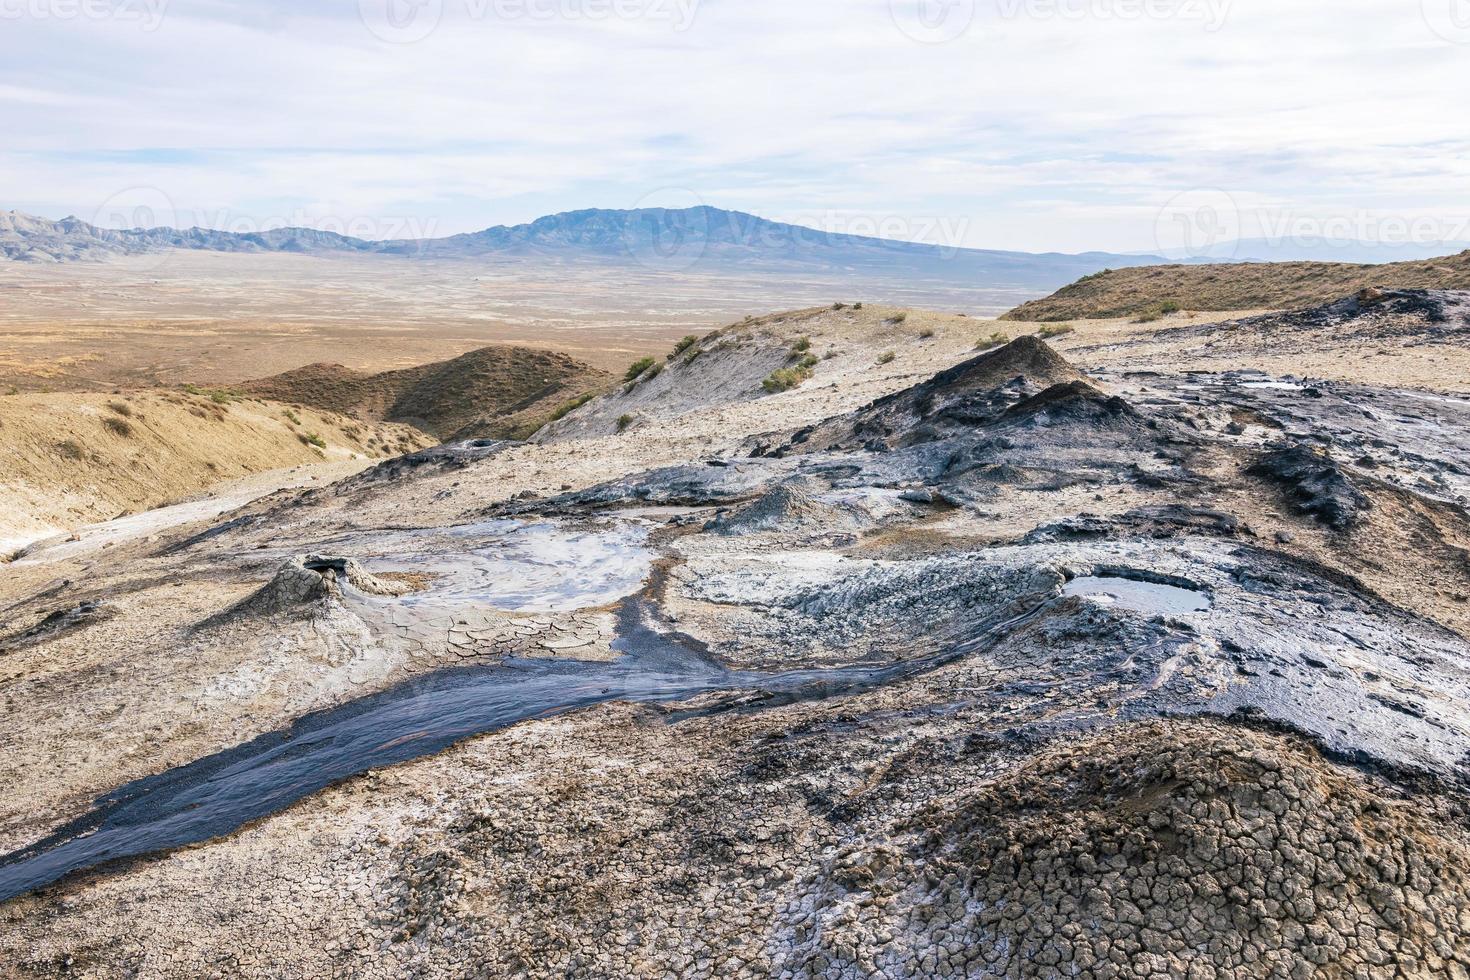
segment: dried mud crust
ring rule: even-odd
[[[911,838],[854,842],[834,857],[780,913],[799,921],[786,962],[802,973],[867,976],[1128,977],[1470,976],[1470,897],[1466,881],[1470,842],[1453,817],[1360,774],[1336,767],[1299,739],[1205,723],[1157,723],[1117,731],[1046,751],[1001,779],[932,803],[905,826]]]
[[[72,892],[63,904],[28,898],[0,909],[0,944],[20,975],[106,977],[117,975],[679,977],[1466,977],[1467,904],[1464,817],[1383,778],[1332,763],[1302,738],[1210,721],[1139,724],[1059,745],[1029,734],[927,720],[901,727],[876,715],[836,711],[776,724],[746,716],[684,726],[663,726],[648,712],[612,706],[578,722],[542,722],[328,792],[315,809],[333,817],[324,825],[299,808],[277,819],[290,834],[245,831],[239,846],[221,854],[198,848]],[[120,905],[150,910],[121,937],[101,913]]]

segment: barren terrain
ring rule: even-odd
[[[0,958],[19,976],[1261,976],[1467,976],[1466,759],[1470,752],[1470,403],[1462,398],[1470,326],[1463,293],[1409,293],[1292,314],[1075,323],[1070,332],[869,304],[764,315],[700,335],[522,443],[479,441],[424,449],[345,478],[135,536],[41,547],[5,568],[0,700],[15,721],[0,738]]]
[[[493,262],[418,261],[387,256],[312,256],[174,251],[91,263],[44,266],[0,262],[0,391],[109,390],[115,387],[230,384],[289,371],[313,363],[333,363],[368,372],[416,367],[490,345],[516,345],[559,351],[618,374],[635,358],[663,350],[685,334],[704,332],[775,308],[887,297],[891,302],[980,315],[998,313],[1036,294],[1022,289],[973,289],[942,283],[819,275],[710,275],[558,263],[499,265]]]

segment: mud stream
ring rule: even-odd
[[[513,660],[497,666],[443,670],[343,706],[305,716],[291,726],[190,764],[127,784],[97,799],[92,810],[33,845],[0,859],[0,901],[11,899],[80,872],[220,837],[355,775],[434,754],[466,738],[503,729],[517,723],[614,701],[654,704],[683,701],[718,691],[760,692],[733,707],[768,707],[855,693],[931,670],[982,648],[1038,613],[1044,604],[983,629],[939,656],[902,663],[768,673],[728,670],[695,647],[644,625],[642,600],[630,600],[621,606],[617,661],[607,664],[565,661]],[[681,712],[673,721],[732,707],[724,705]]]

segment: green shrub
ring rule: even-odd
[[[778,369],[772,372],[762,383],[764,390],[769,393],[777,393],[787,391],[797,387],[811,378],[813,373],[811,365],[805,364],[805,358],[802,362],[792,367]]]
[[[654,358],[650,357],[644,357],[632,363],[625,374],[624,380],[630,382],[635,381],[649,369],[654,366],[655,362]]]
[[[314,433],[298,434],[298,438],[305,444],[310,445],[319,449],[324,449],[327,445],[326,441],[318,434]]]
[[[291,409],[287,409],[283,412],[283,416],[293,425],[301,425],[301,418]]]
[[[622,414],[617,420],[616,424],[618,433],[622,433],[634,422],[634,416],[630,414]]]
[[[1173,300],[1166,300],[1159,305],[1159,310],[1161,314],[1168,315],[1179,312],[1182,308],[1178,302]]]
[[[1045,324],[1038,332],[1038,336],[1044,339],[1062,336],[1073,333],[1075,328],[1070,324],[1066,323],[1058,323],[1054,324]]]
[[[1002,332],[996,331],[988,336],[980,338],[976,345],[976,350],[988,350],[1009,343],[1009,336]]]
[[[595,392],[587,392],[558,406],[551,414],[549,421],[557,421],[591,401],[595,396]]]
[[[699,338],[693,335],[689,335],[684,337],[676,343],[673,350],[668,356],[667,360],[672,361],[677,357],[699,342]]]
[[[810,350],[812,343],[809,337],[803,336],[794,343],[792,349],[792,355],[803,354]]]
[[[223,391],[216,390],[209,393],[210,400],[216,404],[226,405],[237,398],[230,393]]]
[[[896,354],[892,351],[882,353],[876,362],[880,365],[884,365],[889,364],[896,360]]]
[[[854,310],[862,310],[864,305],[862,302],[856,302],[853,307]]]

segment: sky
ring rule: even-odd
[[[836,231],[960,246],[1049,251],[1181,251],[1226,238],[1326,237],[1369,241],[1470,241],[1470,0],[454,0],[0,0],[0,206],[56,218],[72,213],[100,225],[170,224],[247,231],[291,223],[374,238],[441,236],[573,209],[707,204]]]

